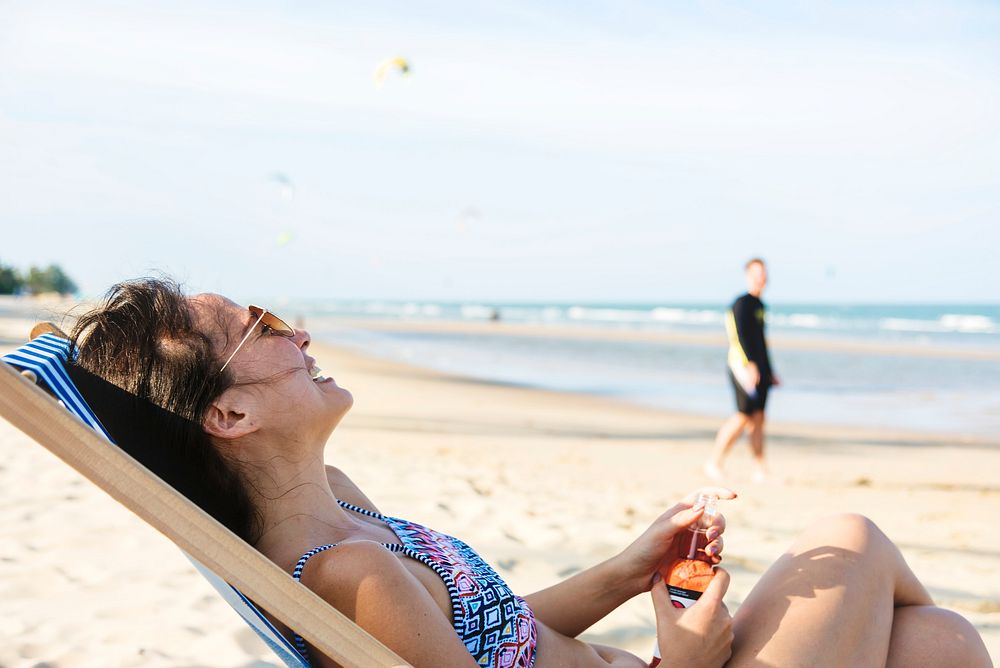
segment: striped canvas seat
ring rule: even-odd
[[[108,441],[113,441],[69,376],[65,365],[69,355],[70,341],[47,332],[1,358],[7,363],[22,371],[29,371],[37,377],[37,382],[58,399],[63,406]],[[291,668],[309,668],[310,664],[276,629],[255,605],[237,589],[227,583],[224,579],[189,555],[185,554],[194,566],[284,663]]]

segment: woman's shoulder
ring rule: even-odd
[[[331,601],[327,594],[335,599],[357,593],[357,589],[363,581],[371,579],[374,573],[380,581],[384,576],[390,579],[407,576],[406,570],[395,555],[381,543],[369,540],[351,540],[336,545],[312,556],[303,567],[301,575],[301,582],[317,593]]]
[[[315,564],[309,563],[303,571],[302,582],[334,607],[414,665],[442,665],[441,658],[446,656],[448,665],[475,665],[468,651],[459,639],[451,622],[421,583],[394,553],[380,543],[367,540],[356,540],[342,543],[314,556],[320,560]]]

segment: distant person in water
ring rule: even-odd
[[[745,265],[747,293],[737,298],[726,315],[726,326],[729,340],[728,359],[728,374],[736,399],[737,411],[723,423],[717,434],[712,454],[705,466],[705,472],[711,479],[723,479],[723,461],[734,443],[748,427],[754,465],[753,479],[758,482],[763,481],[767,474],[764,455],[764,434],[765,410],[769,389],[781,383],[771,367],[765,335],[765,306],[760,297],[767,284],[767,273],[764,261],[754,257]]]

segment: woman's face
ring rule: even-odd
[[[284,439],[325,440],[354,403],[351,394],[337,385],[333,378],[319,374],[315,359],[307,353],[310,337],[306,331],[296,329],[291,337],[271,334],[247,308],[216,294],[201,294],[189,298],[198,328],[211,336],[220,356],[219,367],[230,356],[249,331],[250,335],[229,362],[226,371],[235,377],[236,385],[229,392],[238,392],[234,400],[239,401],[241,396],[259,421],[260,433],[271,433]]]

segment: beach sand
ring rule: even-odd
[[[718,425],[716,420],[639,407],[606,399],[493,384],[441,374],[316,343],[312,349],[321,366],[355,394],[355,406],[331,439],[327,461],[345,470],[387,514],[405,517],[461,537],[482,553],[520,594],[532,592],[615,554],[682,495],[708,482],[699,471]],[[5,421],[0,421],[0,668],[107,666],[277,666],[276,660],[194,571],[180,552],[164,538]],[[982,632],[995,662],[1000,661],[1000,538],[995,519],[1000,509],[1000,441],[968,443],[946,437],[797,425],[773,425],[769,438],[770,481],[751,484],[748,449],[741,443],[727,464],[738,500],[723,505],[728,521],[724,564],[734,576],[726,601],[735,610],[764,570],[801,529],[825,515],[852,510],[872,517],[897,544],[938,603],[966,615]],[[655,637],[651,603],[642,595],[588,631],[585,639],[615,645],[649,656]],[[0,349],[7,350],[29,321],[0,317]]]

